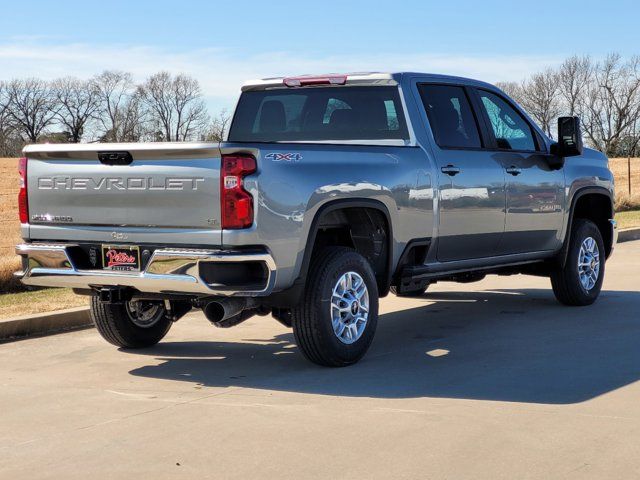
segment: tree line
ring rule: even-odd
[[[0,82],[0,157],[16,156],[25,144],[39,142],[110,142],[183,141],[193,140],[220,141],[231,117],[224,110],[212,116],[208,113],[200,85],[196,79],[184,74],[173,75],[167,72],[160,72],[150,76],[143,83],[135,84],[131,73],[109,70],[86,80],[73,77],[66,77],[48,81],[36,78],[16,79]]]
[[[111,142],[221,140],[230,120],[228,112],[222,111],[212,116],[208,113],[198,81],[187,75],[158,72],[137,85],[130,73],[109,70],[86,80],[70,77],[50,81],[34,78],[0,81],[0,156],[16,156],[27,142]],[[571,56],[556,68],[548,68],[532,75],[521,82],[498,82],[499,86],[524,107],[547,134],[555,136],[557,117],[567,115],[580,116],[586,143],[612,156],[636,156],[640,141],[640,56],[624,59],[620,54],[613,53],[598,61],[586,56]]]
[[[504,82],[496,84],[501,88],[522,106],[549,136],[556,137],[556,121],[559,116],[577,116],[581,119],[584,138],[588,144],[612,157],[627,156],[637,156],[640,137],[640,57],[634,56],[625,60],[620,54],[613,53],[598,62],[587,56],[571,56],[556,68],[548,68],[531,76],[519,83],[513,82]]]

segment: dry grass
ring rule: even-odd
[[[17,158],[0,158],[0,292],[13,291],[20,289],[21,285],[14,279],[13,274],[20,266],[19,258],[14,253],[14,245],[20,241],[19,223],[17,208],[17,196],[19,188],[19,176],[17,172]]]
[[[628,162],[626,158],[614,158],[609,160],[609,166],[614,174],[616,186],[616,211],[624,211],[640,209],[640,158],[631,158],[631,195],[629,195],[628,186],[628,181],[629,177],[628,170]]]
[[[20,237],[19,230],[19,224],[17,208],[17,196],[19,189],[19,176],[17,172],[17,159],[10,159],[0,158],[0,257],[13,253],[13,247]]]
[[[14,275],[14,272],[18,271],[21,265],[20,258],[14,255],[10,256],[6,256],[0,257],[0,294],[19,291],[24,289],[22,285]]]
[[[630,196],[626,192],[616,193],[615,211],[618,212],[635,211],[640,210],[640,193],[636,193]]]
[[[69,289],[63,289],[55,288],[53,289],[44,289],[30,292],[14,293],[0,295],[0,319],[5,319],[25,315],[58,310],[75,307],[84,306],[88,306],[88,298],[85,296],[76,295]]]
[[[609,160],[609,166],[614,174],[616,182],[616,188],[621,192],[627,192],[628,184],[628,165],[627,158],[613,158]],[[640,158],[631,158],[631,167],[632,189],[637,189],[635,193],[640,193]]]

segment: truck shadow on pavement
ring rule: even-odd
[[[359,364],[343,369],[321,368],[307,362],[297,350],[292,333],[282,334],[270,339],[246,339],[241,343],[207,341],[162,343],[141,353],[153,356],[162,363],[134,369],[130,373],[135,376],[191,382],[206,387],[236,387],[339,396],[390,398],[436,397],[556,404],[566,404],[584,401],[640,380],[640,292],[624,291],[604,291],[597,303],[589,307],[575,308],[560,306],[549,290],[537,289],[512,289],[514,290],[430,293],[416,303],[425,305],[381,315],[375,340],[367,355]]]

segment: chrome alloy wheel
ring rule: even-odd
[[[592,237],[587,237],[582,243],[579,251],[578,260],[578,268],[579,278],[583,288],[587,291],[589,291],[594,287],[597,282],[600,270],[600,262],[599,251],[597,243]]]
[[[156,324],[164,315],[164,307],[161,303],[138,300],[134,300],[126,303],[126,310],[132,322],[137,326],[143,328],[149,328]]]
[[[367,287],[363,279],[358,273],[350,271],[340,277],[333,289],[331,303],[331,316],[333,331],[337,338],[344,344],[351,344],[357,341],[362,335],[365,329],[369,313],[369,295]]]

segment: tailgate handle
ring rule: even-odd
[[[129,152],[125,151],[111,151],[107,152],[98,152],[98,158],[101,163],[107,165],[130,165],[133,161],[133,157]]]

